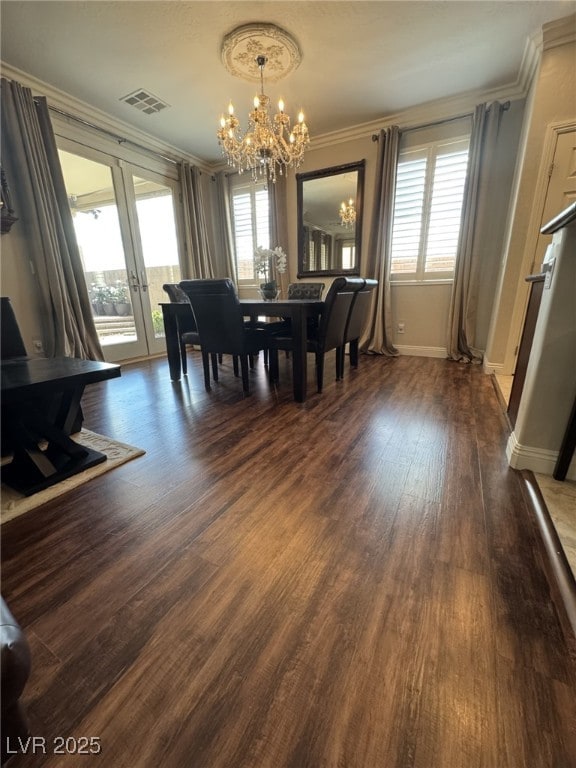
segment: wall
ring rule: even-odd
[[[372,196],[371,192],[374,186],[374,178],[377,149],[377,144],[372,141],[371,136],[345,142],[330,147],[314,150],[314,143],[312,139],[310,150],[306,152],[304,161],[296,172],[290,171],[287,176],[287,215],[289,224],[288,233],[288,248],[289,266],[288,271],[291,283],[297,281],[297,210],[296,173],[302,173],[329,167],[365,160],[365,190],[362,235],[362,249],[365,254],[368,243],[369,222],[372,203]],[[321,277],[312,278],[310,282],[325,282],[328,286],[331,282],[331,278]]]
[[[33,340],[43,340],[42,325],[42,320],[39,309],[39,298],[38,289],[28,256],[25,235],[22,225],[23,214],[18,202],[18,196],[11,189],[15,214],[19,219],[12,227],[10,233],[2,235],[0,242],[0,286],[1,294],[10,298],[21,332],[24,343],[29,355],[34,357]]]
[[[514,210],[514,238],[508,229],[509,247],[500,247],[498,227],[504,230],[503,222],[509,209],[510,190],[524,107],[523,100],[515,100],[503,117],[501,143],[493,160],[494,182],[493,206],[498,218],[484,235],[485,242],[490,244],[488,251],[496,261],[485,270],[480,291],[481,306],[478,318],[478,335],[480,340],[486,336],[495,294],[499,297],[495,321],[491,325],[492,340],[501,352],[500,362],[507,344],[512,310],[518,290],[522,294],[526,286],[518,283],[524,276],[522,269],[514,262],[519,250],[518,246],[533,199],[533,183],[518,183],[522,198]],[[415,353],[444,355],[446,315],[450,291],[450,284],[434,286],[394,286],[392,302],[394,328],[399,320],[406,324],[406,333],[395,337],[395,342]],[[17,222],[10,234],[2,238],[2,293],[11,296],[20,321],[23,325],[26,344],[41,331],[42,323],[35,309],[35,286],[29,270],[25,244],[22,239],[21,222]],[[363,235],[363,250],[367,249],[374,194],[374,180],[377,146],[370,134],[360,137],[355,133],[355,138],[344,140],[336,136],[330,145],[327,136],[315,144],[314,138],[300,171],[307,171],[366,159]],[[290,224],[287,248],[289,259],[289,281],[296,280],[297,266],[296,195],[295,176],[291,171],[287,179],[287,211]],[[556,55],[557,49],[550,50],[542,68],[548,92],[546,97],[561,111],[553,74],[567,69],[569,65],[553,62],[551,57]],[[466,96],[467,110],[462,110],[462,101],[458,102],[458,114],[471,110],[475,99]],[[210,217],[209,225],[216,239],[218,229],[214,217]],[[503,288],[502,297],[498,291],[495,275],[499,271]],[[416,112],[425,123],[428,110],[421,106]],[[529,156],[533,155],[534,135],[530,127]],[[430,114],[433,119],[438,113],[432,104]],[[575,78],[573,71],[571,80],[566,72],[566,85]],[[208,197],[214,200],[214,184]],[[510,266],[505,262],[509,257],[513,262]],[[444,110],[441,117],[451,117]]]
[[[486,353],[488,369],[507,374],[513,374],[516,362],[516,349],[520,338],[529,289],[524,277],[539,270],[540,264],[537,258],[537,247],[539,228],[543,224],[541,215],[545,197],[539,193],[548,182],[547,171],[542,162],[548,125],[576,119],[576,43],[574,39],[576,15],[567,19],[545,26],[542,59],[533,87],[527,117],[525,146],[518,177],[517,191],[513,203],[513,214],[507,234],[507,243],[503,256],[498,293],[492,318]],[[566,43],[564,29],[569,37]]]
[[[19,169],[12,166],[13,158],[5,151],[3,158],[14,206],[15,215],[19,217],[9,233],[2,236],[0,243],[2,257],[0,261],[0,286],[2,295],[10,297],[22,334],[25,345],[30,356],[34,355],[33,340],[43,340],[46,318],[42,316],[40,293],[29,252],[29,241],[27,237],[27,230],[30,226],[26,207],[19,194],[19,185],[11,180],[17,179]],[[62,139],[76,140],[92,149],[108,154],[113,158],[148,170],[174,180],[178,178],[178,171],[175,164],[137,150],[130,146],[124,146],[102,133],[78,126],[75,122],[52,114],[51,118],[59,145]],[[76,146],[69,143],[66,146],[73,153]]]
[[[573,204],[571,213],[572,221],[554,234],[551,251],[555,261],[553,271],[547,275],[545,283],[516,423],[507,445],[507,455],[511,466],[517,469],[527,469],[549,475],[553,473],[565,432],[576,397],[576,308],[574,300],[576,285],[576,224]],[[567,474],[569,479],[576,479],[576,455]]]
[[[486,169],[494,189],[489,204],[491,213],[490,224],[480,239],[484,244],[480,292],[480,305],[477,320],[477,344],[483,349],[486,343],[501,261],[508,208],[514,173],[516,154],[524,112],[524,100],[512,101],[509,108],[502,116],[498,146],[494,155],[487,158]],[[446,353],[446,331],[451,282],[444,281],[432,284],[400,283],[392,285],[393,341],[404,354],[445,357]],[[313,141],[298,172],[306,172],[366,159],[362,240],[361,275],[366,259],[374,198],[375,172],[378,144],[368,137],[342,142],[315,150]],[[401,147],[413,146],[430,141],[462,135],[470,129],[470,117],[422,129],[411,129],[403,134]],[[288,247],[290,280],[296,279],[297,265],[296,186],[295,174],[289,173],[287,190],[289,231]],[[405,332],[401,335],[397,331],[398,322],[405,323]],[[329,283],[331,278],[311,278]]]

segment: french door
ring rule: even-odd
[[[90,297],[95,325],[107,361],[114,362],[165,352],[164,331],[159,303],[168,299],[162,288],[163,283],[180,281],[178,182],[154,171],[135,166],[96,150],[86,148],[66,139],[58,139],[59,155]]]

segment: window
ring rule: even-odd
[[[469,138],[439,142],[401,152],[398,164],[392,240],[391,265],[391,278],[398,280],[428,280],[449,279],[453,277],[460,227],[462,206],[468,159]]]
[[[262,182],[254,182],[243,176],[234,178],[232,183],[231,196],[231,202],[237,275],[239,284],[248,282],[253,283],[257,278],[254,269],[254,251],[259,246],[270,248],[269,219],[269,200],[267,186]]]

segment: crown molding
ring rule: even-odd
[[[527,95],[533,82],[539,67],[542,55],[543,47],[543,39],[542,30],[540,29],[527,38],[517,80],[517,85],[521,92]]]
[[[542,29],[543,45],[543,50],[548,50],[559,46],[576,42],[576,13],[570,16],[561,18],[543,25]]]
[[[348,128],[319,135],[311,138],[310,149],[318,149],[356,139],[361,139],[392,125],[398,125],[405,130],[436,121],[472,114],[477,104],[494,101],[518,101],[527,97],[539,67],[543,50],[576,41],[576,13],[545,25],[529,37],[526,42],[521,63],[516,81],[507,85],[492,89],[471,91],[448,98],[425,103],[413,108]]]
[[[477,104],[494,101],[516,101],[526,98],[540,63],[543,50],[576,40],[576,14],[548,24],[528,38],[516,82],[498,88],[473,91],[419,105],[415,107],[360,124],[314,136],[310,140],[310,150],[320,149],[346,142],[366,138],[391,125],[398,125],[405,130],[434,122],[472,114]],[[207,172],[216,172],[227,167],[225,163],[206,161],[180,150],[130,126],[21,71],[0,62],[4,76],[16,79],[38,94],[46,96],[50,104],[114,133],[118,133],[129,140],[150,150],[177,160],[186,160],[196,165]]]
[[[310,141],[310,149],[318,149],[353,140],[366,138],[391,125],[398,125],[401,129],[406,130],[438,121],[463,117],[473,114],[476,105],[483,102],[502,101],[517,101],[525,98],[528,91],[517,82],[513,85],[485,91],[476,91],[422,104],[416,107],[347,128],[312,137]]]
[[[25,72],[0,61],[0,68],[2,77],[13,80],[30,89],[34,96],[45,96],[49,105],[69,114],[73,118],[83,120],[104,131],[114,135],[146,150],[164,157],[174,162],[187,161],[207,172],[211,172],[210,164],[199,158],[162,141],[147,133],[139,130],[76,98]]]

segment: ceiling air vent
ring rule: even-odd
[[[143,89],[139,89],[119,99],[122,101],[133,106],[146,114],[154,114],[170,106],[166,103],[162,101],[157,97]]]

